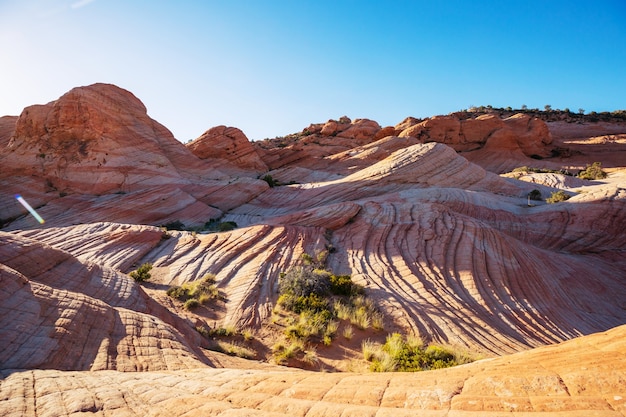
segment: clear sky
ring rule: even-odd
[[[626,1],[551,1],[420,1],[224,0],[220,1],[102,0],[0,0],[0,115],[18,115],[26,105],[51,102],[73,87],[100,82],[113,83],[132,92],[147,106],[149,115],[169,128],[182,143],[197,137],[210,127],[222,124],[239,127],[253,140],[296,132],[313,123],[344,116],[374,119],[382,125],[394,125],[408,116],[425,117],[482,105],[542,108],[548,103],[554,108],[591,111],[626,109]]]

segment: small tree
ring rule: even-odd
[[[152,277],[149,271],[153,268],[151,263],[143,263],[137,270],[130,272],[129,276],[135,280],[137,282],[143,282],[148,280]]]

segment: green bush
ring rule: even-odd
[[[579,172],[578,175],[579,178],[587,180],[592,180],[603,179],[607,177],[607,173],[602,170],[601,162],[593,162],[592,165],[587,164],[586,169]]]
[[[197,308],[200,304],[200,303],[197,299],[193,298],[186,300],[183,307],[187,310],[191,310]]]
[[[285,274],[280,276],[278,284],[280,294],[288,294],[298,296],[307,296],[311,294],[323,295],[327,295],[330,285],[328,278],[329,273],[322,272],[313,269],[309,266],[304,267],[296,267],[291,269]]]
[[[316,312],[327,311],[329,310],[329,304],[327,300],[323,299],[320,295],[313,293],[306,295],[296,295],[287,293],[280,296],[277,303],[286,310],[295,312],[299,314],[306,311]]]
[[[540,191],[537,189],[533,189],[528,195],[529,199],[531,200],[540,201],[542,200],[542,196]]]
[[[130,272],[129,276],[135,280],[137,282],[143,282],[149,280],[151,277],[150,271],[153,267],[151,263],[143,263],[137,270]]]
[[[559,190],[560,191],[553,192],[550,197],[546,199],[546,202],[552,204],[565,201],[569,199],[571,197],[563,191]]]
[[[176,220],[176,221],[171,222],[164,225],[161,227],[165,227],[167,231],[168,230],[185,231],[186,227],[180,220]]]
[[[230,221],[226,221],[228,222],[223,222],[219,223],[218,227],[218,231],[221,232],[230,231],[236,229],[238,226],[236,222]]]
[[[261,178],[264,181],[271,187],[269,188],[274,188],[274,187],[279,185],[279,182],[272,177],[271,175],[267,174]]]
[[[333,275],[335,274],[329,276],[330,284],[330,292],[336,295],[348,296],[359,295],[364,293],[363,287],[359,285],[352,282],[350,275]]]
[[[558,170],[543,168],[537,168],[525,166],[521,166],[514,169],[510,172],[517,173],[551,173],[572,176],[572,173],[567,170],[563,169]]]
[[[382,329],[382,314],[377,311],[372,301],[365,298],[363,287],[352,282],[350,275],[336,275],[323,268],[329,252],[324,251],[317,254],[316,257],[306,254],[302,255],[302,265],[294,267],[288,271],[279,275],[278,285],[279,295],[277,305],[287,312],[299,314],[297,319],[287,314],[284,324],[285,328],[283,332],[286,341],[295,344],[322,343],[328,347],[339,332],[340,320],[350,321],[361,329],[369,328],[375,321],[377,330]],[[305,355],[305,347],[297,350],[287,349],[282,345],[273,350],[274,358],[277,363],[283,364],[296,355]],[[353,327],[348,323],[349,329],[343,333],[348,340],[353,334]]]
[[[435,345],[431,345],[424,349],[423,345],[420,339],[416,338],[404,338],[398,333],[393,333],[387,337],[385,344],[381,346],[368,341],[362,344],[364,358],[371,363],[370,370],[377,372],[397,371],[412,372],[431,369],[437,369],[454,366],[460,362],[452,351],[440,346]],[[465,356],[461,362],[466,363],[472,360]]]
[[[186,301],[190,299],[195,299],[200,304],[205,304],[211,300],[220,298],[219,291],[215,283],[216,277],[212,274],[207,274],[199,280],[185,283],[180,286],[172,286],[166,292],[168,296],[181,301]]]

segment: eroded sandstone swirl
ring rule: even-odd
[[[626,174],[616,163],[624,152],[619,126],[610,126],[614,138],[589,158],[610,154],[609,178],[589,182],[556,172],[497,175],[516,164],[549,168],[585,168],[584,139],[576,136],[576,126],[558,126],[558,147],[575,138],[575,157],[550,157],[552,137],[547,123],[520,114],[502,120],[492,115],[460,120],[457,115],[421,120],[409,118],[394,127],[382,127],[372,120],[343,118],[309,126],[300,134],[252,145],[238,129],[221,126],[208,130],[188,148],[177,142],[167,129],[148,117],[144,105],[129,92],[110,85],[100,84],[74,89],[53,103],[26,108],[20,117],[0,117],[0,376],[0,415],[242,415],[388,415],[477,416],[510,413],[558,416],[581,415],[622,416],[626,415]],[[203,331],[227,327],[256,330],[259,346],[269,352],[272,337],[265,333],[277,302],[279,276],[299,263],[302,255],[327,251],[326,267],[338,274],[350,274],[384,314],[385,332],[399,331],[490,358],[459,367],[415,374],[316,373],[234,358],[213,351]],[[165,294],[168,287],[195,281],[214,273],[221,300],[202,314],[190,312]],[[153,264],[151,281],[136,284],[127,274],[146,261]],[[47,221],[41,226],[16,201],[13,194],[23,194]],[[544,200],[559,189],[571,198],[551,205]],[[340,346],[340,357],[355,358],[359,353]],[[600,127],[581,127],[580,132],[602,133]],[[543,200],[530,200],[529,193],[540,194]]]

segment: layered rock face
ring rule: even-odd
[[[214,159],[209,163],[196,157],[163,126],[149,117],[143,104],[130,92],[109,84],[95,84],[73,89],[54,102],[27,107],[18,118],[4,117],[0,122],[0,163],[2,167],[0,182],[7,193],[0,197],[0,222],[14,219],[21,210],[11,196],[15,194],[24,194],[34,207],[46,206],[44,220],[63,214],[67,218],[60,224],[67,224],[67,219],[77,216],[79,209],[96,221],[106,220],[156,224],[179,220],[187,224],[202,224],[221,215],[221,204],[207,197],[207,186],[220,189],[232,187],[231,199],[236,203],[248,200],[250,192],[259,192],[267,188],[264,183],[248,184],[250,190],[241,190],[240,184],[233,184],[228,173],[243,178],[238,182],[246,182],[245,177],[257,177],[259,173],[247,166],[239,168],[226,159]],[[260,163],[259,172],[267,169]],[[60,201],[60,197],[67,197],[68,201]]]
[[[472,119],[460,119],[458,115],[453,114],[446,116],[437,116],[423,120],[410,117],[395,126],[380,127],[377,122],[366,119],[357,119],[353,121],[345,116],[338,120],[330,120],[325,123],[312,124],[300,133],[276,140],[269,146],[263,143],[256,143],[259,155],[271,169],[283,168],[293,164],[312,169],[328,169],[320,160],[360,147],[368,147],[384,138],[396,136],[410,140],[411,144],[433,142],[445,144],[457,151],[469,154],[477,151],[477,156],[471,155],[472,160],[485,161],[484,167],[491,168],[488,155],[497,152],[496,159],[501,159],[510,153],[517,156],[513,159],[518,163],[529,157],[546,157],[550,155],[552,138],[546,123],[539,119],[521,114],[502,119],[495,115],[482,115]]]
[[[219,125],[184,147],[166,129],[148,117],[144,106],[131,93],[110,85],[98,84],[73,90],[55,102],[27,108],[20,117],[0,117],[0,228],[0,415],[72,415],[82,413],[109,415],[500,415],[513,412],[541,416],[625,415],[626,257],[626,184],[621,127],[612,126],[611,139],[583,136],[598,129],[583,126],[578,137],[571,126],[558,125],[557,146],[576,146],[575,156],[535,157],[549,155],[552,136],[545,123],[519,114],[502,120],[490,114],[467,120],[453,115],[421,120],[410,118],[393,127],[382,127],[372,120],[344,118],[310,126],[302,133],[251,145],[240,130]],[[200,334],[212,329],[254,329],[260,359],[269,360],[274,339],[271,328],[280,275],[299,264],[302,255],[327,251],[326,269],[351,276],[384,315],[385,332],[360,335],[384,340],[386,333],[396,331],[492,358],[456,368],[412,374],[317,373],[234,359],[213,351],[215,341]],[[191,312],[165,294],[168,287],[197,281],[207,274],[214,274],[221,299],[215,306]],[[607,180],[562,179],[560,174],[496,175],[507,167],[524,166],[574,169],[605,155],[611,163]],[[318,364],[342,371],[339,357],[360,361],[359,347],[337,339],[338,346],[317,346]],[[140,285],[125,275],[145,261],[153,264],[151,281]],[[12,197],[22,192],[47,222],[41,227]],[[572,197],[557,205],[528,199],[533,190],[544,199],[560,188]],[[157,226],[178,220],[199,230],[174,232]],[[234,228],[202,230],[208,220]],[[605,153],[585,153],[588,143]],[[265,173],[274,181],[256,179]]]
[[[194,155],[202,159],[211,158],[221,160],[226,160],[241,168],[261,173],[265,172],[269,169],[260,158],[255,149],[243,132],[238,128],[222,126],[218,126],[208,130],[202,135],[187,145]]]
[[[15,131],[8,145],[8,157],[3,161],[9,173],[36,176],[47,182],[47,186],[63,192],[75,192],[98,194],[113,191],[131,191],[141,187],[163,184],[164,180],[171,182],[183,181],[175,165],[187,157],[185,149],[166,128],[149,118],[142,103],[129,92],[112,86],[97,84],[87,87],[77,88],[67,93],[58,100],[49,104],[32,106],[25,109],[17,121]]]
[[[210,362],[196,346],[201,343],[200,338],[186,327],[184,322],[148,297],[129,277],[114,270],[87,262],[83,263],[66,253],[31,240],[2,233],[0,253],[0,278],[3,290],[0,305],[2,312],[2,326],[0,330],[3,346],[0,361],[4,369],[32,369],[91,370],[114,369],[126,371],[179,369],[196,367]],[[159,230],[152,232],[159,239]],[[195,344],[189,346],[186,337]]]
[[[423,141],[433,141],[446,144],[458,151],[470,151],[484,148],[493,150],[510,151],[520,150],[527,156],[537,155],[542,156],[549,156],[548,147],[552,140],[548,127],[543,121],[522,114],[518,114],[503,120],[494,115],[482,115],[474,119],[459,120],[456,116],[437,116],[412,125],[406,122],[396,127],[402,129],[398,136],[406,136],[415,137]]]

